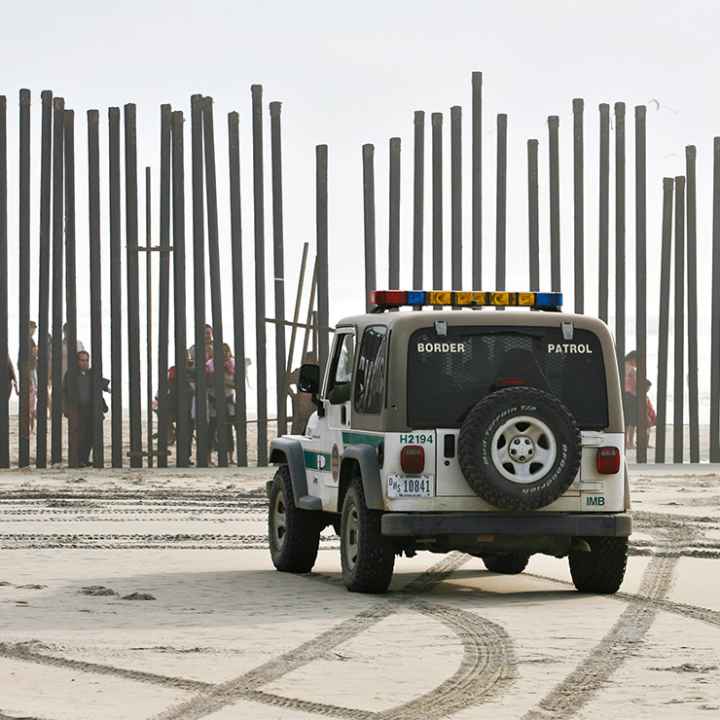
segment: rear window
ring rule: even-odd
[[[600,342],[594,334],[585,330],[575,330],[572,341],[563,340],[561,328],[481,327],[449,327],[446,336],[439,337],[432,327],[416,331],[410,338],[408,350],[408,425],[414,428],[459,427],[470,409],[489,393],[506,386],[527,385],[546,390],[561,400],[574,416],[579,427],[586,429],[602,429],[608,426],[608,409],[605,373]]]

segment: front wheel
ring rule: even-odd
[[[355,478],[348,490],[343,501],[341,521],[341,560],[343,581],[348,590],[356,592],[380,594],[386,592],[391,582],[394,566],[395,555],[392,543],[381,534],[381,513],[367,508],[360,478]]]
[[[514,552],[502,555],[482,556],[484,564],[489,571],[502,574],[519,574],[524,571],[528,563],[530,554],[522,552]]]
[[[270,550],[273,563],[278,571],[297,573],[309,573],[317,558],[321,528],[321,524],[313,511],[299,509],[295,506],[290,475],[286,465],[279,467],[275,475],[270,495],[268,527]]]
[[[627,562],[628,542],[627,537],[590,537],[584,538],[590,546],[591,552],[571,550],[569,556],[569,562],[572,579],[577,591],[600,594],[613,594],[617,592],[623,581]]]

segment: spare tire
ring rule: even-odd
[[[458,460],[465,478],[478,496],[499,509],[522,511],[537,509],[548,505],[565,493],[576,477],[581,461],[581,437],[573,416],[560,400],[542,390],[524,386],[503,389],[489,395],[473,407],[461,427],[458,440]]]

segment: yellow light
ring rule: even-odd
[[[428,291],[428,303],[432,305],[452,305],[452,293],[449,291]]]
[[[491,301],[492,305],[499,306],[505,306],[510,305],[510,299],[511,293],[507,292],[493,292]]]
[[[517,305],[522,306],[533,306],[535,302],[535,292],[520,292],[518,295]]]
[[[473,292],[462,291],[464,292],[456,292],[456,305],[469,305],[473,303]]]

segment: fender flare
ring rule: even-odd
[[[304,450],[299,440],[282,437],[271,441],[270,462],[276,464],[286,464],[289,470],[295,504],[299,508],[307,510],[322,510],[322,502],[320,498],[308,495],[307,477],[305,467]],[[271,480],[266,487],[268,497],[272,482]]]
[[[347,445],[343,452],[343,461],[350,459],[356,461],[360,468],[361,477],[366,504],[368,509],[379,510],[384,510],[384,503],[378,459],[377,449],[369,445]]]

